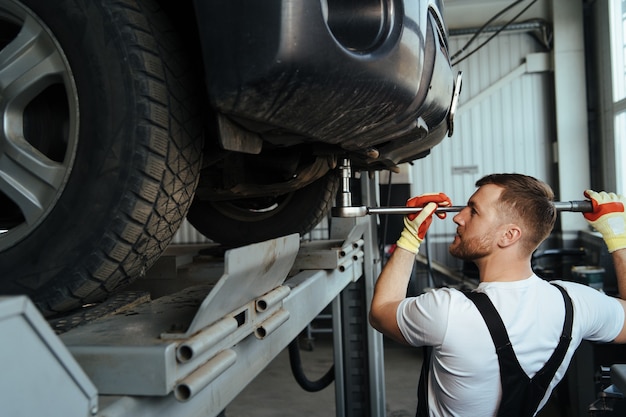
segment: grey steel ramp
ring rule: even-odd
[[[185,379],[200,365],[215,357],[231,362],[232,358],[224,352],[226,346],[232,346],[256,331],[280,310],[280,299],[289,294],[289,288],[281,285],[288,275],[299,249],[299,234],[283,237],[227,251],[224,263],[224,272],[217,284],[194,286],[169,296],[165,296],[118,315],[101,319],[69,331],[61,336],[63,342],[95,384],[100,394],[125,395],[166,395],[174,390],[178,382]],[[271,301],[264,304],[265,308],[257,308],[256,302],[265,297]]]
[[[186,337],[191,335],[241,306],[276,288],[284,282],[296,258],[299,248],[299,234],[293,234],[284,237],[227,251],[225,255],[224,268],[224,274],[199,307],[195,316],[189,327],[182,336]]]

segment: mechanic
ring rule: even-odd
[[[531,268],[531,254],[552,231],[556,217],[552,191],[548,185],[532,177],[520,174],[491,174],[476,182],[477,189],[463,209],[452,218],[457,225],[457,233],[449,248],[451,255],[477,264],[481,282],[473,292],[464,292],[451,288],[434,289],[416,297],[406,298],[407,287],[416,255],[437,207],[451,205],[450,199],[443,193],[422,195],[408,200],[407,206],[423,207],[422,212],[405,217],[405,225],[394,252],[378,278],[371,305],[370,322],[374,328],[396,341],[413,346],[427,346],[418,392],[418,416],[533,416],[544,406],[558,382],[563,378],[575,350],[583,339],[598,342],[626,343],[626,264],[626,227],[625,198],[612,193],[585,191],[584,195],[592,201],[593,212],[583,214],[588,222],[601,233],[615,264],[620,298],[610,297],[586,285],[563,281],[548,282],[535,275]],[[437,217],[444,218],[446,213],[436,212]]]

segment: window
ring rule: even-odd
[[[626,192],[626,167],[623,166],[626,162],[626,0],[611,0],[610,4],[611,42],[612,72],[612,94],[615,153],[616,180],[617,192],[622,193]]]
[[[623,195],[626,184],[626,166],[624,166],[624,161],[626,161],[626,111],[621,112],[616,114],[614,118],[615,146],[616,168],[617,186],[617,192]]]
[[[611,19],[611,30],[612,52],[613,94],[614,101],[623,100],[626,96],[626,67],[624,63],[626,44],[626,0],[612,0],[610,9]]]

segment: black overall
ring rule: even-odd
[[[571,334],[573,319],[573,309],[570,297],[562,287],[552,284],[559,289],[563,296],[565,305],[565,318],[561,337],[555,350],[544,366],[533,378],[529,378],[520,366],[500,316],[486,294],[477,292],[463,292],[474,303],[483,317],[491,335],[498,357],[502,390],[502,396],[498,410],[497,417],[531,417],[536,413],[537,409],[566,354],[571,340]],[[427,392],[428,372],[432,347],[426,347],[424,351],[424,357],[418,390],[418,400],[417,417],[428,417],[428,401]]]

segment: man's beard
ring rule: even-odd
[[[490,254],[490,249],[492,242],[491,236],[486,234],[479,237],[470,238],[467,240],[462,239],[457,242],[453,242],[449,247],[449,251],[451,255],[465,261],[474,261]]]

